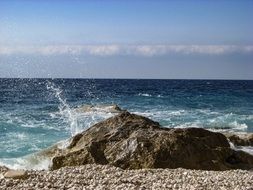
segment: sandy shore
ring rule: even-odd
[[[88,165],[73,167],[66,167],[53,171],[28,171],[28,178],[24,180],[17,180],[0,177],[0,189],[7,189],[11,190],[18,189],[22,189],[26,190],[33,189],[106,189],[204,189],[229,189],[227,190],[236,189],[240,190],[249,189],[253,189],[253,171],[234,170],[224,171],[211,171],[189,170],[180,168],[176,169],[152,169],[130,170],[122,170],[122,169],[106,165]],[[0,169],[0,173],[4,173],[4,169]]]

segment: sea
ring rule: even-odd
[[[3,79],[0,79],[0,164],[15,169],[46,169],[50,166],[50,161],[42,157],[38,157],[36,153],[57,143],[61,146],[66,146],[69,138],[98,122],[115,115],[115,113],[110,111],[110,106],[116,104],[122,109],[147,117],[159,122],[163,126],[169,128],[181,128],[196,127],[208,129],[214,131],[225,131],[237,133],[246,133],[253,132],[253,81],[235,80],[159,80],[137,79]],[[96,109],[80,112],[79,108],[86,105],[92,105]]]

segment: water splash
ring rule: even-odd
[[[72,137],[73,136],[79,132],[80,132],[79,127],[78,129],[77,117],[74,110],[72,110],[68,104],[66,99],[63,97],[62,93],[63,91],[53,83],[49,81],[48,81],[46,86],[48,91],[49,89],[58,100],[60,104],[59,103],[59,107],[58,105],[60,115],[66,120],[70,127],[70,132]]]
[[[67,128],[70,132],[72,137],[73,136],[79,133],[93,125],[98,122],[108,118],[116,114],[116,113],[111,112],[112,106],[110,105],[88,105],[88,108],[92,108],[87,110],[81,110],[87,106],[83,105],[79,105],[79,107],[75,108],[71,108],[71,106],[66,102],[68,101],[64,98],[63,91],[63,90],[57,86],[52,82],[48,81],[47,84],[47,90],[48,90],[53,93],[52,94],[59,102],[59,107],[58,105],[59,112],[50,114],[51,117],[56,118],[62,119],[68,124]]]
[[[0,164],[1,166],[5,166],[11,169],[18,170],[16,169],[31,170],[48,170],[51,164],[51,160],[49,157],[39,156],[35,155],[37,154],[31,154],[26,156],[17,158],[12,158],[0,159]]]
[[[231,149],[232,149],[236,151],[243,151],[248,153],[249,154],[253,155],[253,147],[251,146],[236,146],[228,139],[227,139],[229,143]]]

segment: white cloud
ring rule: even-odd
[[[156,56],[170,54],[200,54],[219,55],[233,53],[253,53],[253,45],[244,46],[232,45],[122,45],[113,44],[109,45],[61,45],[39,46],[18,46],[14,47],[10,46],[0,46],[0,55],[25,54],[53,55],[64,55],[62,54],[79,55],[84,54],[96,56],[102,56],[125,55],[150,56]]]

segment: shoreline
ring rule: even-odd
[[[53,158],[48,155],[52,154],[49,152],[56,149],[63,149],[67,147],[71,142],[71,136],[70,138],[60,141],[38,152],[33,153],[29,155],[27,155],[23,157],[18,157],[24,159],[24,160],[29,159],[37,160],[37,162],[40,163],[29,168],[24,167],[26,166],[18,167],[10,167],[6,165],[2,164],[0,164],[0,174],[4,172],[2,171],[13,170],[17,170],[32,171],[30,170],[39,171],[50,171],[50,166],[52,163],[52,159],[51,161],[49,160]],[[253,148],[252,144],[248,145],[250,136],[252,138],[253,134],[253,133],[247,133],[227,132],[218,132],[225,135],[230,144],[231,148],[237,151],[242,151],[251,155],[253,155]],[[45,167],[40,165],[43,164],[43,166],[45,163],[49,164]],[[44,154],[46,154],[50,157],[45,157]],[[208,130],[212,132],[214,132],[214,131],[207,129]],[[234,137],[235,141],[233,142],[232,143]],[[252,139],[251,140],[250,142],[252,143]],[[68,142],[68,144],[65,143]],[[243,144],[247,143],[246,144],[246,145]]]
[[[0,174],[1,172],[1,168],[7,168],[13,170],[23,170],[27,171],[32,170],[40,171],[44,170],[48,171],[52,163],[53,162],[49,160],[52,159],[53,151],[63,149],[70,145],[72,137],[67,138],[69,139],[62,140],[46,148],[34,153],[18,158],[25,160],[32,160],[37,162],[39,163],[31,167],[27,168],[23,165],[19,167],[9,167],[8,165],[0,164]],[[226,137],[230,144],[231,148],[237,151],[242,151],[249,154],[253,155],[253,133],[251,132],[222,131],[218,131],[210,129],[205,129],[212,132],[224,134],[222,135],[226,136]],[[45,162],[49,164],[46,167],[44,166]],[[179,128],[169,128],[172,129],[181,129]],[[47,155],[45,158],[45,154]],[[181,128],[184,129],[186,128]]]
[[[0,178],[0,189],[12,190],[19,189],[117,189],[186,189],[239,189],[252,189],[253,185],[253,171],[239,170],[214,171],[198,170],[193,170],[180,168],[174,169],[148,169],[128,170],[124,170],[113,166],[107,165],[88,164],[86,165],[71,167],[65,167],[52,171],[32,171],[34,170],[27,171],[28,174],[28,178],[23,180],[22,179]]]
[[[70,145],[73,137],[64,140],[62,140],[46,148],[34,153],[27,155],[23,157],[19,157],[19,159],[27,160],[29,162],[28,160],[32,160],[38,163],[33,166],[31,166],[28,168],[24,165],[17,167],[11,167],[8,165],[0,164],[0,175],[3,170],[3,168],[11,170],[17,170],[32,171],[30,170],[39,171],[50,171],[50,166],[52,163],[52,159],[55,152],[55,151],[59,151],[63,150],[68,146]],[[242,151],[248,154],[253,155],[253,145],[252,147],[253,139],[253,133],[249,132],[250,133],[225,132],[221,132],[215,131],[209,129],[205,129],[212,132],[219,133],[223,134],[227,139],[230,145],[230,148],[236,151]],[[45,163],[47,163],[47,166],[45,166]],[[176,129],[181,129],[179,128],[175,128]],[[174,128],[170,128],[170,129],[174,129]]]
[[[32,160],[38,163],[33,166],[31,166],[28,168],[24,165],[17,167],[11,167],[8,165],[0,164],[0,174],[3,169],[1,168],[6,168],[12,170],[21,170],[28,171],[32,170],[37,171],[50,171],[50,166],[52,163],[52,159],[54,156],[55,152],[63,150],[68,146],[70,145],[73,137],[64,140],[62,140],[46,148],[34,153],[27,155],[23,157],[19,157],[19,159],[27,160],[29,163],[29,160]],[[215,131],[209,129],[205,129],[212,132],[219,133],[223,134],[227,139],[230,145],[230,148],[236,151],[242,151],[248,154],[253,155],[253,145],[252,147],[253,139],[253,133],[249,132],[250,133],[225,132],[221,132]],[[181,129],[179,128],[169,128],[172,129]],[[47,163],[47,166],[45,166],[45,163]],[[184,129],[186,128],[181,128]]]
[[[229,131],[225,132],[214,131],[210,129],[205,129],[212,132],[220,133],[226,136],[226,137],[230,144],[231,148],[237,151],[242,151],[247,153],[253,155],[253,145],[252,147],[253,139],[253,133],[249,132],[233,132]],[[53,152],[57,149],[63,149],[70,145],[72,137],[71,136],[70,138],[60,141],[46,148],[41,150],[41,151],[30,154],[23,157],[18,157],[25,160],[28,159],[37,160],[38,163],[40,163],[44,162],[48,163],[48,166],[53,163],[50,160],[50,156],[52,159]],[[13,170],[27,170],[25,171],[34,170],[39,171],[44,170],[48,171],[50,167],[41,167],[39,164],[33,166],[32,168],[28,169],[23,166],[21,167],[16,168],[12,168],[6,165],[0,164],[0,174],[2,168],[7,168]],[[45,153],[47,156],[49,157],[45,157]]]
[[[8,168],[0,166],[0,189],[95,189],[211,189],[253,189],[253,172],[252,161],[253,156],[232,148],[230,142],[236,145],[252,145],[253,134],[241,135],[234,133],[225,134],[212,132],[208,130],[197,128],[168,129],[161,126],[156,122],[142,116],[132,114],[126,111],[122,111],[117,107],[119,114],[98,123],[69,139],[69,144],[61,149],[58,143],[37,153],[37,156],[46,156],[52,160],[52,166],[47,170],[9,170]]]

